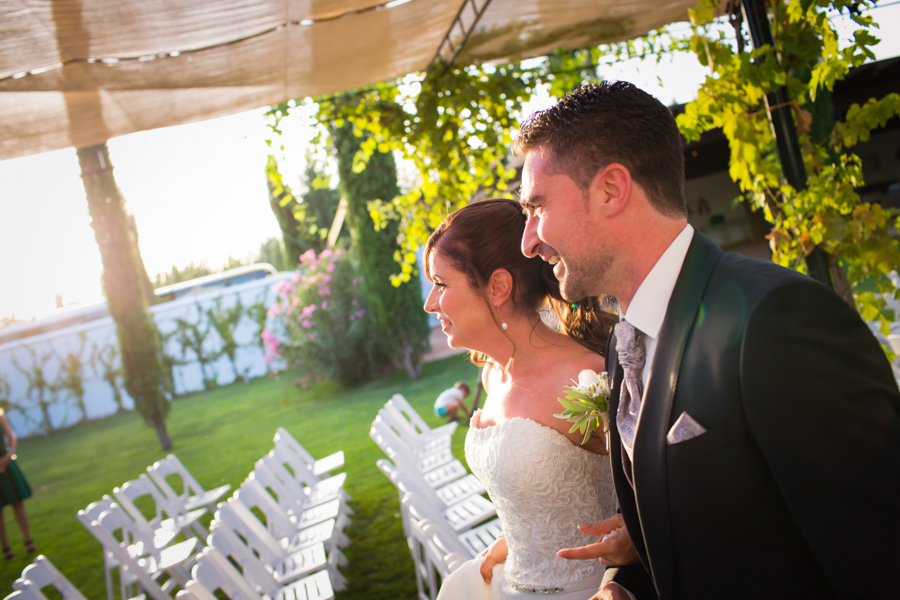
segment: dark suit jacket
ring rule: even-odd
[[[900,596],[900,393],[884,353],[858,314],[825,286],[797,272],[722,251],[701,233],[695,233],[669,304],[646,387],[634,445],[634,465],[625,465],[615,418],[611,418],[611,458],[622,515],[644,564],[662,599],[885,598]],[[704,435],[673,445],[666,444],[666,433],[685,410],[708,431]],[[622,371],[617,364],[614,335],[608,345],[608,371],[614,375],[609,414],[616,415]],[[626,467],[632,471],[633,489],[625,477]]]

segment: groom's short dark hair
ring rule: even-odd
[[[683,140],[671,111],[655,98],[628,82],[604,82],[580,87],[569,94],[553,107],[533,114],[521,127],[514,148],[521,155],[538,148],[550,149],[551,154],[550,168],[555,172],[566,174],[586,193],[597,173],[610,163],[617,162],[628,168],[633,179],[645,190],[652,205],[660,212],[669,216],[683,216],[687,214],[684,192],[684,167]]]

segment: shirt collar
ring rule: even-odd
[[[670,299],[679,275],[693,236],[693,227],[688,224],[664,252],[638,288],[624,316],[627,321],[650,338],[657,338],[662,326]]]

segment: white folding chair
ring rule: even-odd
[[[403,436],[404,425],[396,426],[399,419],[387,409],[380,409],[372,426],[376,424],[387,434],[387,439],[396,447],[404,449],[405,453],[427,464],[433,464],[437,466],[453,459],[450,444],[450,437],[442,436],[424,444],[416,445],[411,444]],[[423,471],[433,467],[423,467]],[[447,457],[443,461],[440,457]]]
[[[138,479],[129,481],[113,490],[113,494],[118,502],[138,525],[142,529],[155,532],[160,529],[188,534],[187,530],[193,530],[194,534],[202,541],[209,533],[199,520],[202,515],[206,513],[206,508],[201,508],[185,513],[181,510],[180,506],[168,501],[154,485],[146,474],[141,474]],[[148,520],[138,508],[135,503],[140,498],[150,498],[153,503],[154,516]]]
[[[12,589],[21,590],[26,584],[30,584],[40,591],[48,586],[52,586],[64,600],[87,600],[83,594],[43,555],[39,555],[33,562],[22,571],[20,578],[13,582]]]
[[[369,431],[369,436],[396,465],[403,463],[424,473],[452,464],[460,464],[452,470],[461,474],[456,479],[464,476],[467,472],[460,462],[454,458],[449,448],[432,452],[422,456],[418,455],[400,439],[396,432],[389,427],[379,414],[372,423],[372,427]],[[437,485],[431,487],[439,487],[445,485],[451,481],[442,481]]]
[[[181,558],[185,549],[190,553],[196,545],[195,539],[171,547],[175,552],[166,552],[164,564],[161,550],[159,559],[148,552],[150,544],[143,542],[143,534],[119,505],[114,502],[110,508],[102,513],[97,520],[92,521],[87,527],[89,531],[102,546],[105,552],[110,552],[114,556],[119,568],[120,592],[120,599],[133,597],[135,593],[129,593],[129,589],[137,583],[154,600],[172,600],[168,591],[187,581],[180,572],[177,580],[171,571],[177,565],[171,560]],[[161,586],[157,581],[168,570],[170,578]],[[79,515],[79,519],[83,522],[87,519]]]
[[[349,498],[343,488],[346,478],[345,472],[317,481],[309,478],[305,481],[295,476],[290,469],[292,460],[289,452],[277,447],[255,463],[255,467],[268,471],[260,475],[270,482],[269,474],[277,479],[287,497],[284,502],[279,498],[279,503],[290,507],[291,510],[297,510],[292,504],[298,505],[302,509],[324,503],[336,499],[340,499],[343,513],[351,516],[353,512],[348,504]]]
[[[428,496],[433,493],[445,506],[450,506],[471,496],[484,494],[487,490],[477,476],[471,473],[463,477],[436,489],[431,487],[423,474],[410,470],[403,472],[410,480],[416,482],[416,487],[421,488],[423,496]],[[380,459],[375,463],[383,473],[392,481],[400,474],[395,465],[386,459]]]
[[[78,511],[77,517],[84,527],[90,530],[90,524],[97,520],[102,513],[110,508],[114,501],[110,496],[104,495],[100,501],[89,504],[83,511]],[[118,562],[113,554],[105,548],[103,552],[104,562],[104,571],[107,593],[107,600],[114,600],[114,587],[112,577],[112,570],[118,568]],[[162,544],[165,545],[172,539],[169,539]],[[171,537],[174,538],[174,532]]]
[[[429,436],[451,435],[456,431],[458,424],[457,422],[448,423],[432,429],[404,397],[400,394],[395,394],[386,404],[396,408],[410,423],[419,434]]]
[[[209,545],[215,548],[225,556],[231,558],[240,568],[244,576],[257,590],[267,594],[272,594],[282,587],[320,570],[325,569],[329,571],[330,579],[336,591],[346,590],[346,580],[338,570],[336,561],[329,561],[324,544],[320,543],[290,554],[270,564],[264,563],[254,552],[252,547],[243,541],[237,533],[222,522],[214,521],[208,541]]]
[[[284,428],[278,428],[275,435],[274,440],[276,447],[281,447],[298,457],[316,477],[321,477],[329,474],[330,472],[340,468],[345,464],[345,459],[344,452],[340,450],[332,454],[317,460]]]
[[[396,469],[390,469],[390,463],[384,463],[382,458],[376,463],[379,468],[398,488],[401,492],[401,496],[408,491],[416,492],[447,522],[454,531],[458,532],[467,530],[491,517],[496,515],[496,509],[491,501],[479,495],[470,495],[459,501],[448,506],[441,499],[422,479],[417,483],[415,474],[405,474]]]
[[[332,495],[338,493],[345,503],[352,499],[343,488],[347,475],[343,473],[322,478],[314,475],[296,455],[282,446],[274,446],[276,447],[261,459],[277,474],[281,477],[292,480],[298,485],[311,500],[317,502],[336,497]]]
[[[470,558],[474,557],[497,539],[502,533],[502,527],[498,518],[461,532],[456,532],[443,517],[443,516],[414,492],[405,492],[401,500],[401,512],[408,523],[414,520],[428,520],[435,528],[439,529],[447,551],[461,554]]]
[[[177,593],[176,600],[217,600],[216,596],[207,590],[203,585],[192,579],[185,586],[182,590]]]
[[[453,458],[449,452],[431,455],[428,460],[417,460],[411,456],[407,449],[399,440],[395,433],[385,426],[380,417],[376,417],[370,430],[370,436],[393,463],[403,470],[416,470],[421,472],[431,488],[440,488],[469,474],[466,469],[459,460]]]
[[[169,501],[179,505],[184,514],[199,508],[206,507],[210,513],[214,513],[216,505],[231,489],[231,485],[227,484],[206,491],[173,453],[147,468],[148,474]],[[177,474],[182,480],[182,491],[179,495],[169,483],[167,478]]]
[[[330,561],[337,566],[347,566],[347,560],[340,551],[340,547],[346,547],[350,540],[341,532],[335,529],[336,521],[332,519],[302,530],[292,535],[284,536],[273,535],[251,510],[236,498],[232,497],[226,503],[220,503],[215,518],[240,535],[264,563],[271,565],[295,552],[303,550],[319,543],[323,543]]]
[[[335,528],[341,532],[348,523],[348,518],[340,511],[341,503],[338,498],[324,503],[309,507],[292,515],[287,514],[264,488],[254,479],[248,478],[236,493],[235,497],[251,510],[255,508],[262,512],[266,519],[267,528],[276,536],[288,536],[300,530],[331,519],[336,520]]]
[[[214,548],[206,548],[201,554],[192,572],[193,579],[211,593],[220,590],[231,600],[259,600],[261,597],[222,554]],[[267,596],[273,600],[330,600],[334,598],[334,594],[327,571],[320,571],[312,575],[281,588],[276,592]]]
[[[402,441],[415,451],[418,456],[423,456],[438,450],[449,449],[452,439],[452,435],[442,434],[420,434],[398,409],[389,402],[378,413],[386,423],[395,431]]]

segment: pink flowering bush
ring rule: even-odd
[[[302,377],[310,380],[329,379],[346,384],[356,382],[378,368],[378,359],[374,356],[366,310],[357,275],[349,258],[343,250],[325,250],[318,256],[312,249],[301,255],[298,269],[290,279],[279,282],[275,288],[277,299],[269,308],[269,326],[261,333],[267,362],[275,370],[284,367],[300,370]]]

